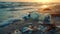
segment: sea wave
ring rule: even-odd
[[[59,8],[60,10],[59,6],[60,8],[60,3],[55,3],[47,4],[43,4],[31,2],[32,3],[28,2],[0,2],[0,23],[2,21],[3,23],[3,21],[8,19],[11,18],[19,18],[23,17],[23,16],[28,14],[28,13],[33,11],[37,11],[37,9],[40,9],[42,5],[49,5],[54,6],[50,8],[54,8],[52,10],[56,9],[56,11],[60,11]],[[60,13],[60,12],[56,12],[59,13]]]

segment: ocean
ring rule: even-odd
[[[22,18],[23,16],[28,14],[29,12],[36,11],[41,8],[42,5],[50,5],[55,6],[57,4],[59,7],[59,3],[55,3],[43,4],[35,2],[0,2],[0,23],[4,21],[5,20],[7,20],[11,18]]]
[[[27,22],[28,20],[27,21],[20,21],[24,19],[22,17],[27,16],[29,13],[36,11],[40,13],[45,12],[46,13],[60,14],[60,3],[37,3],[37,2],[0,2],[0,34],[10,34],[13,33],[16,29],[19,30],[19,29],[22,30],[24,28],[25,25],[28,26],[29,24],[31,24],[31,21]],[[36,27],[39,28],[41,26],[38,24],[43,23],[41,21],[39,21],[38,22],[33,20],[32,22],[33,22],[34,27]],[[60,21],[60,17],[55,17],[51,19],[55,19],[53,21],[55,20],[54,24],[55,22],[59,24],[60,23],[59,21]],[[49,17],[48,18],[47,17],[45,22],[48,21],[49,22],[50,19],[49,19]],[[40,19],[43,19],[43,17],[44,15],[41,15],[42,17]],[[34,15],[32,15],[34,19]],[[48,12],[45,12],[45,11],[48,11]],[[40,10],[41,12],[39,12]],[[26,25],[25,23],[27,23]],[[39,27],[37,27],[37,26],[39,26]],[[36,14],[35,15],[36,16]],[[20,19],[22,19],[20,20]],[[17,22],[17,21],[19,21]],[[11,23],[13,23],[11,24]],[[36,25],[38,25],[36,26]],[[22,27],[24,27],[22,28]],[[34,14],[34,13],[33,14]],[[44,14],[44,13],[43,14]],[[26,18],[26,17],[25,17]],[[48,19],[48,20],[47,19]],[[15,21],[14,21],[15,20]],[[21,22],[22,22],[22,23]],[[60,26],[59,26],[60,27]],[[35,30],[34,31],[35,31]],[[36,32],[35,32],[36,33]],[[39,33],[40,33],[40,32]]]
[[[44,5],[53,6],[48,8],[52,8],[53,12],[55,10],[57,11],[55,12],[59,14],[60,10],[59,11],[60,7],[60,3],[48,3],[44,4],[35,2],[0,2],[0,23],[2,23],[6,20],[8,20],[12,18],[15,19],[15,18],[18,19],[22,19],[22,17],[28,15],[29,12],[37,11],[39,8],[41,11],[41,6],[42,8],[43,9],[45,8],[43,7],[42,6]],[[50,12],[51,12],[51,11],[50,10]]]

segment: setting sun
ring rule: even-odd
[[[48,8],[50,6],[46,5],[42,5],[41,8]]]
[[[52,2],[52,0],[36,0],[36,2],[40,2],[44,3],[48,2]]]

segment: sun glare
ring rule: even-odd
[[[41,8],[48,8],[50,6],[46,5],[42,5]]]
[[[44,3],[48,2],[52,2],[52,0],[36,0],[36,2],[40,2]]]

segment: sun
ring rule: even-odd
[[[44,5],[42,6],[40,7],[42,8],[48,8],[48,5]]]
[[[44,3],[48,2],[52,2],[52,0],[36,0],[36,2],[40,2]]]

